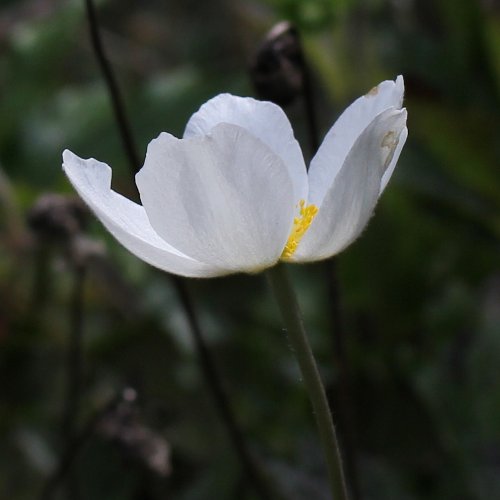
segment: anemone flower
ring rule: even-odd
[[[275,104],[224,94],[209,100],[189,120],[182,140],[164,132],[149,143],[143,168],[135,175],[142,206],[111,190],[111,167],[93,159],[84,160],[67,150],[63,154],[63,168],[74,187],[104,225],[122,245],[145,262],[171,273],[189,277],[210,277],[239,272],[254,273],[274,265],[280,260],[297,263],[321,260],[339,253],[358,237],[367,223],[393,172],[407,136],[406,111],[402,106],[404,88],[401,75],[394,81],[385,81],[351,104],[327,133],[307,172],[301,150],[285,113]]]

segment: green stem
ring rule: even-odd
[[[299,364],[303,379],[312,404],[316,421],[325,455],[333,500],[348,500],[347,489],[342,464],[340,449],[324,388],[305,330],[298,303],[286,271],[284,265],[278,265],[268,270],[267,274],[279,307],[284,320],[291,346]]]

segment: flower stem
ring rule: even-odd
[[[348,500],[348,496],[343,469],[340,448],[321,377],[310,346],[307,337],[296,297],[294,293],[284,265],[279,265],[267,270],[268,278],[284,320],[291,346],[299,364],[303,379],[311,401],[327,464],[332,496],[336,500]]]

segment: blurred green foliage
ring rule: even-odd
[[[109,0],[98,2],[106,49],[118,75],[140,151],[163,129],[179,135],[188,118],[206,99],[220,92],[252,95],[246,66],[265,32],[277,21],[290,18],[300,29],[313,72],[322,132],[351,100],[384,79],[405,75],[410,137],[393,180],[365,234],[338,259],[344,313],[359,480],[363,499],[464,500],[500,498],[500,276],[498,253],[500,229],[500,5],[494,0],[245,0],[120,2]],[[60,167],[62,150],[67,147],[84,157],[96,157],[114,166],[114,187],[125,194],[133,193],[124,155],[105,88],[89,43],[82,1],[24,0],[0,5],[0,216],[0,497],[19,500],[36,498],[63,450],[62,419],[66,399],[68,347],[75,273],[63,244],[42,244],[26,226],[26,216],[37,197],[44,192],[72,193]],[[105,243],[106,255],[89,267],[84,293],[84,389],[77,428],[111,396],[129,384],[138,392],[137,419],[143,427],[170,445],[172,465],[169,477],[159,477],[134,450],[127,454],[101,432],[89,439],[72,469],[82,497],[96,500],[252,498],[206,389],[181,308],[167,279],[120,248],[94,221],[87,234]],[[233,409],[254,450],[290,499],[323,498],[324,471],[309,406],[277,314],[262,276],[238,276],[190,283],[207,337],[230,395]],[[338,370],[333,362],[329,301],[323,265],[291,268],[314,348],[333,396],[338,388]],[[307,136],[302,107],[298,103],[287,109],[306,152]]]

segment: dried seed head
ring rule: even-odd
[[[67,241],[71,239],[82,232],[86,228],[89,213],[88,209],[79,198],[50,193],[41,195],[36,201],[28,213],[28,225],[38,238],[44,241],[49,242]]]

